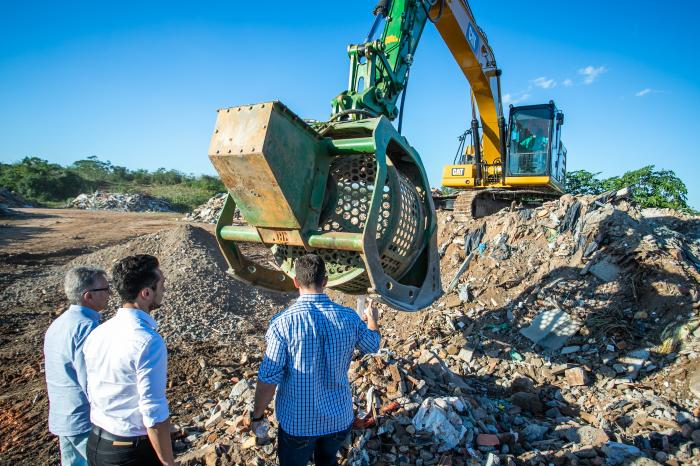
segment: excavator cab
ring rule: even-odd
[[[563,191],[566,162],[566,151],[561,141],[561,128],[563,124],[563,113],[557,109],[552,100],[548,104],[530,105],[510,108],[508,143],[506,161],[505,185],[536,187],[559,192]]]

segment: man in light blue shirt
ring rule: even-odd
[[[327,281],[324,261],[317,255],[309,254],[296,259],[294,284],[299,288],[300,297],[294,304],[273,318],[266,335],[267,349],[259,370],[254,409],[249,415],[253,430],[258,431],[264,421],[264,411],[276,393],[275,413],[280,426],[278,437],[278,458],[281,466],[305,466],[312,457],[317,466],[337,465],[336,454],[342,442],[349,432],[354,417],[348,370],[355,348],[364,354],[379,350],[380,339],[377,311],[370,305],[361,317],[352,309],[333,303],[323,291]]]
[[[87,464],[86,448],[88,436],[92,427],[90,420],[89,405],[87,395],[86,371],[83,353],[83,345],[88,335],[100,324],[100,314],[107,306],[110,290],[104,270],[89,266],[72,268],[65,276],[64,289],[71,306],[51,324],[46,333],[44,343],[45,371],[49,400],[49,431],[59,437],[62,465],[82,466]]]

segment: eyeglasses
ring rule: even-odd
[[[86,290],[83,293],[83,294],[89,292],[107,291],[109,293],[111,292],[111,288],[109,287],[105,287],[103,288],[92,289]]]

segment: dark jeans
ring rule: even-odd
[[[339,432],[322,436],[311,437],[293,436],[288,434],[279,427],[278,436],[278,457],[280,466],[306,466],[313,456],[315,465],[318,466],[337,466],[336,454],[344,440],[350,432],[350,428]]]
[[[128,466],[126,465],[163,466],[162,465],[147,436],[137,437],[123,437],[117,436],[107,433],[100,435],[93,429],[88,439],[87,451],[88,465],[91,466]]]

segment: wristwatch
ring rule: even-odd
[[[251,422],[258,422],[264,419],[265,416],[264,413],[258,417],[256,417],[254,416],[254,412],[255,411],[251,410],[249,412],[249,418]]]

